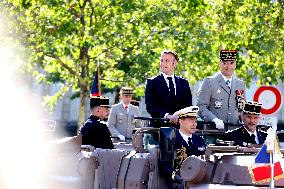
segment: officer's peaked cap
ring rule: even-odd
[[[133,88],[129,87],[122,87],[120,93],[120,94],[125,95],[132,95],[133,93]]]
[[[179,118],[194,117],[198,116],[197,115],[198,110],[199,112],[199,107],[197,106],[189,106],[191,107],[187,107],[180,110],[176,112],[178,117]]]
[[[106,107],[110,107],[109,104],[109,97],[97,96],[91,96],[90,99],[90,106],[91,110],[92,108],[97,106]]]
[[[236,61],[237,55],[237,50],[220,50],[219,57],[221,61]]]
[[[261,110],[261,106],[262,104],[258,102],[252,101],[247,101],[249,102],[245,102],[245,104],[243,108],[243,112],[249,114],[261,115],[260,114]]]

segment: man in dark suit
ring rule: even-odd
[[[192,105],[192,97],[190,88],[187,80],[177,76],[174,73],[179,60],[177,53],[171,50],[166,50],[161,53],[160,64],[160,74],[153,78],[147,79],[146,84],[145,96],[146,110],[150,114],[152,118],[166,118],[170,119],[170,124],[166,124],[162,121],[158,122],[151,122],[151,126],[155,127],[168,126],[177,126],[177,117],[172,114],[177,111],[183,108],[188,107]]]
[[[111,134],[105,122],[107,120],[109,113],[109,98],[107,97],[99,97],[95,96],[90,98],[90,102],[91,114],[85,123],[83,124],[79,130],[79,134],[83,135],[82,136],[82,144],[85,145],[91,145],[95,147],[95,148],[112,149],[114,148],[111,138]]]
[[[244,146],[248,146],[248,144],[263,144],[266,138],[267,134],[267,133],[257,128],[260,118],[261,104],[257,102],[246,102],[243,109],[242,117],[244,124],[244,126],[242,126],[234,130],[226,132],[225,139],[229,141],[234,141],[234,145]]]
[[[190,106],[180,110],[175,113],[178,117],[178,122],[180,126],[180,130],[176,130],[175,149],[176,153],[176,158],[174,161],[174,168],[167,162],[163,165],[161,165],[162,171],[164,175],[170,182],[171,188],[183,188],[179,186],[182,183],[179,171],[182,164],[185,159],[190,156],[199,156],[205,154],[206,145],[204,139],[198,135],[195,134],[196,128],[196,119],[197,113],[199,109],[197,106]]]

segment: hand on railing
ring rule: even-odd
[[[217,129],[224,129],[224,124],[223,120],[217,119],[219,118],[214,118],[213,121],[215,124]]]
[[[175,115],[169,115],[171,114],[167,115],[167,120],[168,118],[170,123],[175,123],[176,125],[178,121],[178,117]]]
[[[118,135],[118,137],[121,141],[125,141],[126,137],[125,139],[125,136],[121,135]]]

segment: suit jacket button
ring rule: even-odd
[[[231,107],[231,105],[228,106]]]
[[[227,113],[230,115],[231,115],[231,113]]]

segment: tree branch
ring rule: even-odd
[[[58,61],[58,63],[72,74],[80,78],[81,78],[75,71],[62,61],[59,57],[52,53],[47,53],[46,56],[50,57]]]
[[[91,9],[90,19],[89,26],[92,27],[93,22],[94,8],[93,4],[91,0],[86,0],[89,2]]]
[[[100,54],[99,54],[95,57],[87,57],[91,60],[92,59],[97,59],[99,56],[108,51],[108,49],[103,50]]]

